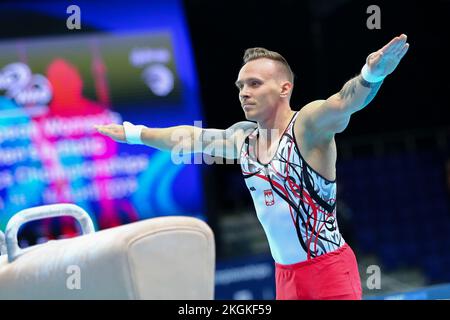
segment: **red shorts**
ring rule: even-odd
[[[289,265],[284,265],[275,263],[276,295],[276,300],[318,300],[327,299],[336,300],[340,299],[345,300],[361,300],[362,296],[362,292],[360,278],[356,258],[352,249],[345,243],[341,248],[310,260]]]

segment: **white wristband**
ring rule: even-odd
[[[145,127],[142,125],[133,125],[132,123],[125,121],[123,123],[125,134],[126,140],[128,144],[143,144],[142,140],[141,139],[141,135],[142,129]]]
[[[387,76],[376,76],[372,74],[367,64],[367,62],[363,67],[361,71],[361,75],[365,81],[372,83],[376,83],[382,81]]]

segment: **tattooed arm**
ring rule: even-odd
[[[361,73],[347,82],[339,92],[331,96],[325,100],[317,100],[310,103],[303,107],[300,111],[301,124],[296,125],[296,132],[303,129],[308,130],[310,139],[322,141],[329,141],[337,133],[341,132],[347,127],[351,115],[360,110],[370,103],[377,93],[383,82],[384,77],[392,73],[408,50],[409,45],[406,41],[406,35],[402,35],[393,39],[381,49],[369,55],[367,59],[365,67],[370,76],[371,82],[367,81],[367,72],[364,78]]]
[[[335,99],[338,99],[338,103],[342,104],[342,107],[352,110],[354,112],[359,110],[363,108],[370,103],[377,93],[383,82],[381,81],[374,83],[366,81],[360,74],[354,78],[348,81],[337,95],[329,98],[329,102],[333,103]]]

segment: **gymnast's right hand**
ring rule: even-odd
[[[123,125],[113,124],[110,124],[106,125],[95,125],[94,128],[100,133],[109,137],[118,142],[124,143],[126,142],[126,138],[124,129]]]

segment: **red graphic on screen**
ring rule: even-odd
[[[68,62],[62,59],[55,59],[49,66],[47,70],[47,78],[52,86],[53,94],[53,98],[49,105],[50,111],[52,115],[65,116],[75,116],[99,113],[105,110],[105,106],[101,104],[83,97],[83,82],[81,76],[76,68]],[[103,96],[106,94],[103,91]]]

